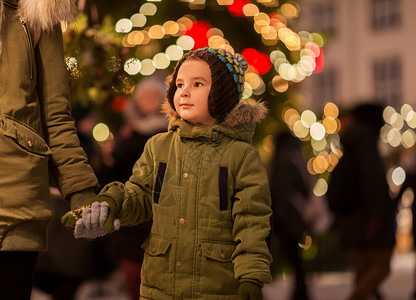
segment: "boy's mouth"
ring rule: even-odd
[[[191,107],[192,105],[187,103],[183,103],[179,105],[184,108]]]

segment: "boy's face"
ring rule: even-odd
[[[216,124],[216,120],[209,114],[208,107],[208,98],[212,84],[211,71],[208,63],[202,60],[186,60],[181,66],[177,74],[176,85],[177,88],[174,97],[174,103],[175,109],[181,118],[193,124],[200,124],[208,126]]]

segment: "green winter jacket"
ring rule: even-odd
[[[149,140],[141,157],[135,164],[131,178],[124,184],[117,182],[107,185],[100,194],[110,196],[121,208],[118,216],[123,226],[133,225],[153,219],[153,223],[150,235],[142,246],[146,250],[142,270],[142,283],[140,292],[142,299],[238,299],[238,284],[242,281],[251,281],[261,284],[271,282],[270,268],[271,258],[266,240],[270,232],[271,203],[267,176],[257,151],[251,143],[255,125],[264,115],[266,110],[262,104],[246,102],[238,105],[221,125],[209,126],[196,126],[179,119],[167,102],[168,109],[171,116],[168,132],[156,135]]]
[[[80,146],[73,120],[70,115],[70,98],[66,68],[64,61],[62,37],[60,21],[69,19],[68,0],[57,1],[47,0],[2,0],[0,4],[4,7],[4,23],[0,34],[2,49],[0,56],[0,251],[28,251],[45,250],[47,226],[53,215],[49,193],[49,175],[52,175],[63,196],[68,199],[77,194],[82,197],[86,190],[97,187],[97,181],[92,169],[87,163],[87,159],[84,152]]]

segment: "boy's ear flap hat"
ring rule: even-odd
[[[234,55],[223,49],[202,48],[197,50],[191,51],[184,55],[179,61],[176,66],[168,89],[167,96],[169,103],[174,110],[174,95],[176,91],[176,80],[179,69],[183,62],[190,59],[206,61],[210,67],[211,72],[212,84],[208,100],[208,109],[211,116],[216,119],[218,123],[222,122],[230,111],[238,104],[241,98],[244,87],[245,78],[244,74],[247,69],[248,65],[243,56],[239,54]]]

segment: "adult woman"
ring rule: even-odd
[[[96,178],[78,141],[73,120],[70,115],[70,100],[66,69],[63,56],[61,21],[70,21],[76,8],[72,0],[55,1],[51,0],[1,0],[0,5],[0,240],[0,299],[30,299],[32,273],[37,260],[38,251],[46,249],[46,238],[47,226],[53,214],[49,198],[49,174],[53,177],[55,182],[64,198],[70,201],[73,208],[86,197],[92,196],[98,184]]]

